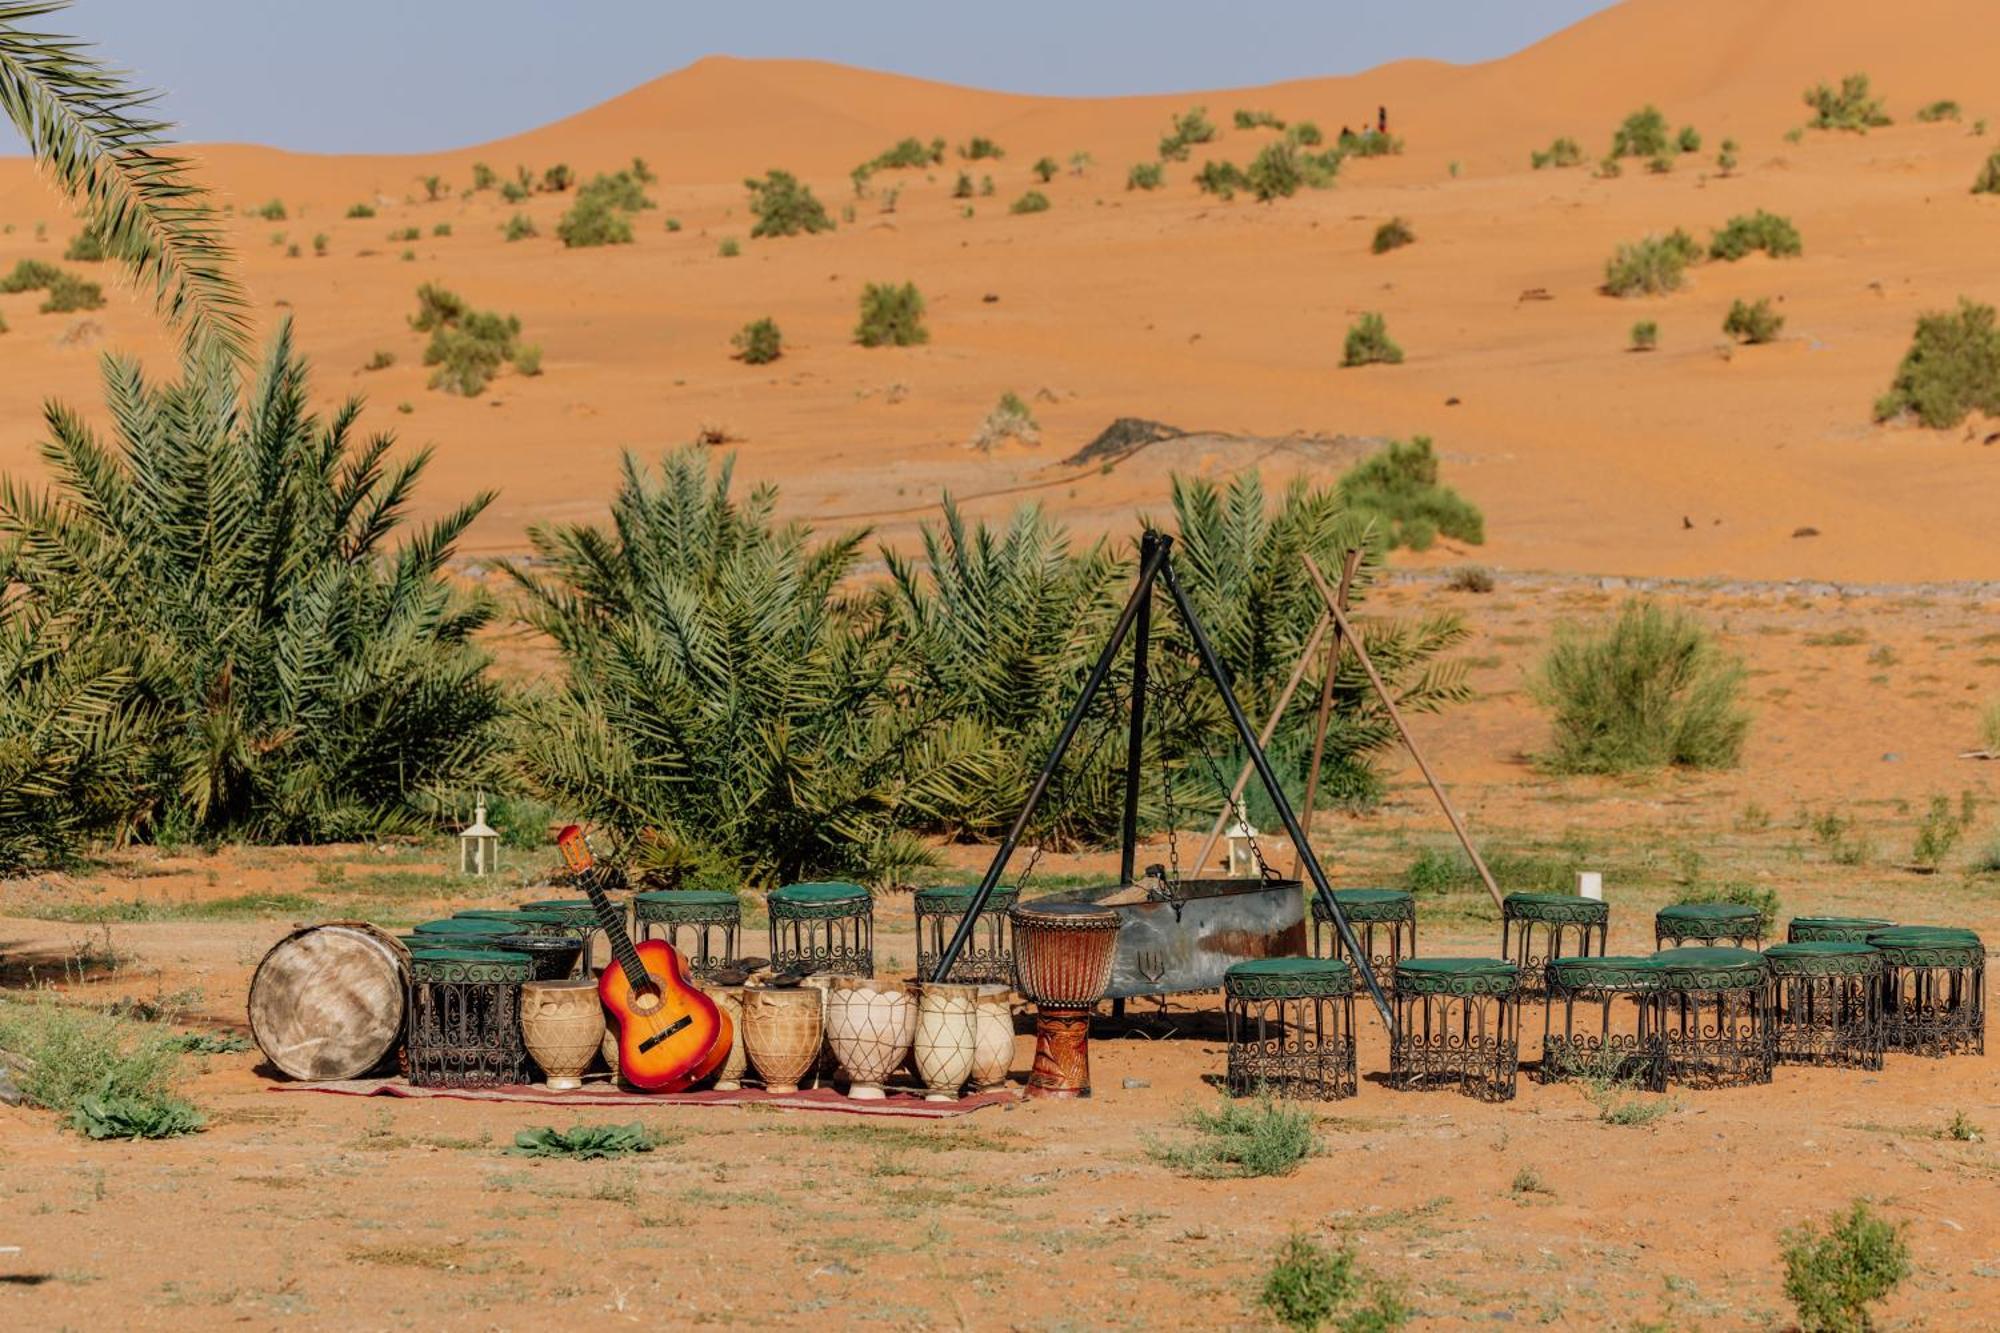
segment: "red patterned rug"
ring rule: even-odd
[[[308,1083],[274,1083],[267,1090],[279,1092],[314,1092],[363,1097],[380,1096],[415,1099],[444,1099],[527,1104],[634,1108],[648,1106],[766,1106],[781,1109],[929,1119],[949,1118],[1018,1100],[1012,1089],[965,1096],[954,1102],[929,1102],[919,1094],[891,1090],[883,1101],[857,1101],[831,1089],[804,1089],[792,1094],[773,1094],[760,1089],[666,1093],[642,1093],[623,1090],[601,1074],[573,1092],[552,1091],[543,1085],[459,1089],[415,1087],[399,1077]]]

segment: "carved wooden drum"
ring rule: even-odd
[[[1030,1097],[1089,1097],[1088,1032],[1090,1013],[1110,988],[1121,917],[1114,910],[1081,903],[1049,903],[1014,907],[1009,914],[1014,936],[1014,960],[1019,989],[1038,1006],[1035,1056],[1026,1091]]]

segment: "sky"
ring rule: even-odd
[[[986,6],[959,0],[722,0],[333,0],[81,0],[35,25],[95,42],[101,56],[162,93],[161,108],[189,142],[245,141],[316,152],[439,151],[505,137],[572,114],[706,55],[815,58],[1003,91],[1094,96],[1199,90],[1357,72],[1394,59],[1417,56],[1468,63],[1503,56],[1607,6],[1607,0],[1265,0],[1233,6],[1220,0],[1013,0]],[[0,129],[0,153],[19,153],[19,139]]]

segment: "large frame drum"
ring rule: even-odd
[[[248,1018],[253,1038],[272,1065],[291,1078],[309,1081],[357,1079],[389,1064],[403,1037],[410,953],[398,940],[371,925],[355,922],[334,922],[295,930],[271,948],[260,963],[249,988]]]

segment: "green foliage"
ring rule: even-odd
[[[1031,169],[1032,173],[1043,183],[1048,183],[1059,173],[1060,167],[1053,157],[1043,156],[1034,163]]]
[[[1651,320],[1642,320],[1634,323],[1630,332],[1630,348],[1635,351],[1652,351],[1658,344],[1658,327],[1656,322]]]
[[[427,386],[457,396],[475,397],[482,393],[503,364],[518,356],[519,318],[490,312],[470,312],[461,320],[437,329],[426,347],[422,362],[433,369]]]
[[[2000,416],[2000,330],[1995,327],[1995,308],[1962,298],[1956,312],[1929,312],[1919,316],[1913,342],[1899,367],[1888,392],[1875,403],[1875,418],[1882,421],[1911,412],[1928,428],[1941,429],[1957,426],[1974,410]]]
[[[1038,191],[1029,191],[1013,202],[1009,209],[1012,214],[1028,214],[1048,211],[1051,206],[1047,196]]]
[[[1268,202],[1276,198],[1290,196],[1307,183],[1307,170],[1301,155],[1289,142],[1277,141],[1265,145],[1252,160],[1245,173],[1245,184],[1260,202]]]
[[[287,221],[288,215],[286,207],[281,199],[274,198],[268,201],[255,211],[255,216],[270,221]]]
[[[1632,600],[1611,620],[1592,626],[1561,625],[1534,682],[1535,697],[1552,712],[1553,744],[1543,763],[1558,773],[1622,773],[1672,766],[1724,769],[1737,763],[1750,720],[1738,703],[1744,675],[1743,663],[1718,649],[1709,630],[1689,612],[1668,610],[1649,600]]]
[[[494,189],[498,181],[497,175],[489,164],[482,161],[472,164],[472,191],[479,192]]]
[[[1356,367],[1374,364],[1400,364],[1404,358],[1402,349],[1388,337],[1385,318],[1379,312],[1363,312],[1346,334],[1342,363],[1342,367]]]
[[[1312,1333],[1328,1326],[1342,1333],[1390,1333],[1405,1326],[1414,1316],[1395,1287],[1367,1276],[1349,1245],[1323,1246],[1294,1232],[1280,1248],[1264,1280],[1258,1302],[1278,1324],[1297,1333]]]
[[[582,248],[633,243],[634,235],[629,217],[625,212],[612,206],[608,200],[580,193],[573,205],[557,222],[556,233],[566,248]]]
[[[1224,1100],[1213,1112],[1191,1107],[1183,1120],[1196,1137],[1180,1144],[1148,1143],[1148,1155],[1182,1175],[1198,1178],[1248,1178],[1291,1175],[1321,1148],[1310,1112],[1265,1096],[1252,1101]]]
[[[528,199],[532,192],[530,188],[515,181],[505,181],[500,186],[500,194],[503,201],[512,204],[518,204]]]
[[[863,168],[869,171],[900,169],[921,169],[942,159],[942,140],[934,141],[936,150],[914,137],[905,137],[866,163]]]
[[[390,232],[388,239],[393,242],[409,242],[421,239],[421,232],[419,228],[412,227]]]
[[[368,362],[364,364],[363,370],[371,372],[386,369],[394,365],[396,361],[395,353],[386,349],[377,349],[372,355]]]
[[[1823,82],[1803,93],[1803,101],[1814,113],[1807,127],[1825,130],[1845,130],[1865,133],[1867,129],[1889,125],[1891,121],[1878,100],[1870,95],[1870,79],[1864,72],[1844,76],[1838,91]]]
[[[1194,178],[1199,191],[1215,195],[1225,200],[1232,199],[1237,189],[1248,189],[1248,180],[1242,170],[1229,161],[1208,160]]]
[[[1911,855],[1911,866],[1929,873],[1938,870],[1970,826],[1973,813],[1972,809],[1956,810],[1944,795],[1934,795],[1930,799],[1926,813],[1920,822]]]
[[[676,233],[682,230],[682,224],[677,218],[669,217],[665,219],[665,230],[670,233]]]
[[[1255,110],[1239,108],[1233,112],[1233,122],[1236,129],[1243,130],[1265,128],[1285,130],[1285,122],[1267,110]]]
[[[1651,158],[1668,151],[1670,147],[1668,123],[1663,113],[1655,106],[1650,104],[1628,115],[1614,133],[1610,155],[1617,158],[1634,157]]]
[[[951,195],[955,199],[969,199],[973,197],[975,192],[973,179],[968,172],[961,170],[957,174]]]
[[[1450,574],[1444,585],[1447,590],[1479,594],[1491,593],[1496,585],[1492,572],[1484,566],[1467,565],[1455,568]]]
[[[1919,109],[1916,114],[1916,119],[1923,123],[1936,123],[1944,121],[1958,122],[1961,117],[1961,108],[1955,100],[1941,99]]]
[[[312,239],[312,245],[316,256],[323,257],[327,254],[331,238],[326,233],[317,233]]]
[[[1419,435],[1408,442],[1391,441],[1388,447],[1361,461],[1340,478],[1337,492],[1347,508],[1375,524],[1390,548],[1404,546],[1414,550],[1426,550],[1439,535],[1475,545],[1483,543],[1483,517],[1477,508],[1441,483],[1431,438]]]
[[[1343,135],[1338,145],[1339,151],[1345,155],[1368,158],[1401,154],[1404,145],[1401,139],[1372,129],[1364,129],[1358,133]]]
[[[1004,155],[1002,148],[990,139],[983,136],[974,136],[969,142],[958,147],[957,152],[961,158],[972,161],[1001,159]]]
[[[435,174],[423,176],[421,181],[426,193],[426,201],[435,203],[446,191],[446,187],[442,177]]]
[[[1996,699],[1987,705],[1981,716],[1980,725],[1980,736],[1983,748],[2000,755],[2000,699]]]
[[[101,286],[64,272],[49,285],[46,297],[39,308],[41,313],[66,313],[99,309],[105,304]]]
[[[801,233],[811,234],[833,229],[834,223],[812,192],[789,172],[773,169],[763,178],[747,178],[744,185],[750,194],[749,208],[757,220],[750,231],[751,238],[794,236]]]
[[[517,373],[524,377],[539,377],[542,373],[542,347],[538,344],[526,344],[515,347],[514,364]]]
[[[1886,1298],[1912,1271],[1909,1248],[1901,1226],[1876,1216],[1865,1201],[1857,1199],[1845,1213],[1783,1232],[1781,1240],[1785,1271],[1783,1290],[1796,1309],[1802,1333],[1864,1333],[1873,1326],[1868,1307]]]
[[[1971,191],[1976,194],[2000,194],[2000,150],[1989,155],[1976,177]]]
[[[1738,144],[1732,139],[1724,139],[1716,160],[1717,168],[1721,174],[1728,175],[1734,172],[1738,165]]]
[[[1702,146],[1702,137],[1693,126],[1684,126],[1677,135],[1675,145],[1677,151],[1683,154],[1691,154],[1699,152]]]
[[[1159,155],[1162,160],[1186,161],[1191,146],[1212,141],[1216,132],[1214,125],[1207,119],[1204,107],[1195,107],[1184,113],[1173,117],[1171,131],[1159,142]]]
[[[1608,155],[1600,160],[1593,173],[1594,178],[1601,179],[1615,179],[1622,175],[1622,166],[1615,157]]]
[[[1669,174],[1674,168],[1674,159],[1671,154],[1663,152],[1648,159],[1647,164],[1647,170],[1653,174]]]
[[[539,233],[533,221],[527,214],[517,212],[511,216],[503,228],[504,240],[512,242],[535,237]]]
[[[653,1151],[663,1140],[640,1121],[624,1124],[574,1125],[565,1131],[546,1127],[517,1131],[513,1146],[506,1151],[513,1156],[591,1160],[613,1158]]]
[[[1460,885],[1470,867],[1450,855],[1433,848],[1424,848],[1419,851],[1403,874],[1402,883],[1405,889],[1414,894],[1434,894],[1446,892]]]
[[[577,205],[590,202],[628,213],[651,209],[657,205],[643,191],[647,180],[628,168],[612,174],[600,173],[578,190]]]
[[[66,248],[63,257],[66,262],[101,262],[108,257],[101,232],[87,227],[74,236]]]
[[[1295,123],[1286,129],[1285,134],[1286,141],[1297,147],[1317,147],[1323,143],[1323,135],[1317,124],[1311,121],[1301,121]]]
[[[1547,150],[1531,151],[1531,166],[1537,170],[1553,168],[1568,168],[1581,165],[1584,157],[1581,147],[1574,139],[1565,136],[1556,138]]]
[[[434,238],[447,238],[453,235],[453,228],[451,223],[442,222],[434,225],[431,233]]]
[[[1149,191],[1159,189],[1163,183],[1163,165],[1157,162],[1136,163],[1129,169],[1126,185],[1127,191],[1136,189]]]
[[[566,164],[559,163],[545,169],[538,188],[542,191],[549,193],[561,193],[569,190],[574,182],[573,172]]]
[[[1610,295],[1621,297],[1658,294],[1678,290],[1684,281],[1686,267],[1701,256],[1700,246],[1683,230],[1678,228],[1664,236],[1650,235],[1639,241],[1621,244],[1607,265],[1603,290]]]
[[[13,294],[33,290],[45,290],[66,277],[64,271],[54,265],[42,261],[26,258],[17,261],[15,267],[4,277],[0,277],[0,294]]]
[[[370,205],[364,202],[357,202],[348,208],[345,215],[348,219],[368,219],[376,216],[376,210]]]
[[[748,364],[755,365],[767,364],[776,360],[782,355],[782,334],[774,319],[765,317],[748,323],[732,338],[737,358]]]
[[[0,1047],[24,1058],[20,1087],[32,1102],[66,1117],[71,1128],[92,1138],[157,1138],[197,1132],[205,1118],[177,1094],[183,1050],[174,1033],[111,1015],[72,1007],[47,999],[33,1002],[0,1001]]]
[[[718,256],[724,258],[733,258],[740,256],[740,242],[734,237],[724,237],[718,245]]]
[[[1371,245],[1372,253],[1382,254],[1413,243],[1417,238],[1405,218],[1395,217],[1377,226]]]
[[[84,1097],[78,1104],[71,1116],[72,1127],[94,1140],[121,1139],[131,1140],[168,1138],[199,1132],[206,1126],[206,1117],[187,1101],[177,1098],[150,1099],[133,1096]]]
[[[1792,257],[1802,254],[1802,240],[1795,226],[1786,218],[1760,209],[1755,214],[1735,216],[1713,234],[1708,252],[1710,258],[1733,262],[1754,251],[1762,250],[1773,258]]]
[[[929,341],[929,332],[924,323],[925,302],[914,283],[895,284],[870,282],[866,285],[860,297],[860,316],[855,331],[855,340],[865,347],[920,345]]]
[[[1763,344],[1774,340],[1782,330],[1785,318],[1773,310],[1767,298],[1760,298],[1753,303],[1746,303],[1740,299],[1734,300],[1722,326],[1724,333],[1746,344]]]
[[[1002,394],[996,406],[986,417],[973,438],[972,446],[982,452],[989,452],[1003,442],[1012,439],[1031,445],[1039,443],[1039,427],[1026,402],[1010,389]]]

